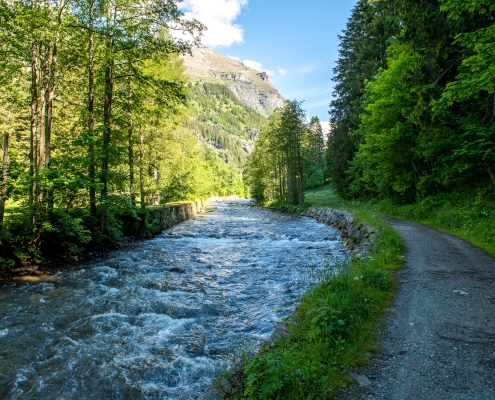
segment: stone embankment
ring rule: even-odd
[[[327,208],[317,208],[311,207],[301,215],[309,217],[327,225],[338,231],[344,245],[349,248],[352,254],[357,257],[362,258],[369,256],[371,248],[375,242],[377,233],[376,229],[363,222],[357,222],[355,218],[351,213],[343,211]]]
[[[160,232],[189,219],[197,215],[197,214],[206,212],[208,201],[203,202],[198,200],[199,201],[183,202],[185,203],[168,204],[162,207],[150,210],[150,219],[158,222],[159,224],[158,231]]]
[[[223,201],[237,199],[233,197],[227,198],[214,198],[203,201],[199,200],[173,204],[169,204],[150,210],[150,220],[158,222],[154,234],[159,234],[164,230],[183,222],[201,213],[207,212],[207,207],[210,202],[215,201]],[[6,281],[20,281],[32,283],[51,282],[55,282],[59,280],[58,276],[52,275],[53,270],[44,266],[33,265],[31,266],[26,266],[16,269],[4,271],[0,270],[0,283]],[[85,260],[91,259],[98,253],[85,253],[82,257],[76,256],[71,256],[70,262],[79,262]],[[122,248],[132,245],[134,239],[130,238],[124,238],[121,244]]]

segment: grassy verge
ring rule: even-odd
[[[417,204],[409,205],[399,205],[386,201],[375,201],[364,203],[357,201],[345,202],[329,186],[312,191],[306,193],[306,200],[316,207],[328,207],[340,209],[344,207],[350,211],[359,213],[359,210],[364,208],[375,214],[382,214],[392,217],[418,222],[457,236],[462,238],[483,249],[490,254],[495,255],[495,193],[486,190],[476,193],[461,193],[443,194],[426,198]]]
[[[448,195],[440,195],[433,197],[429,197],[416,204],[399,206],[388,202],[380,202],[372,205],[375,210],[389,216],[416,221],[462,238],[481,248],[490,254],[495,255],[495,194],[486,193],[468,194],[457,193]]]
[[[392,272],[404,261],[400,255],[406,248],[397,233],[364,205],[356,203],[347,203],[338,197],[329,189],[308,192],[307,199],[314,206],[344,209],[353,213],[358,219],[375,227],[379,232],[371,259],[355,259],[336,276],[330,272],[321,278],[317,285],[305,295],[289,321],[286,335],[263,348],[257,355],[245,355],[231,371],[229,389],[223,392],[224,398],[243,399],[330,399],[339,389],[351,382],[347,372],[367,361],[376,344],[376,329],[392,297],[396,285]]]

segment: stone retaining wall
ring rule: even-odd
[[[316,208],[312,207],[302,214],[303,215],[312,218],[333,228],[338,231],[344,245],[347,246],[353,255],[362,258],[369,256],[371,248],[375,242],[377,233],[376,229],[365,223],[361,222],[358,223],[351,213],[343,211],[327,208]]]
[[[169,204],[159,208],[150,210],[150,219],[159,222],[159,231],[164,230],[189,219],[200,213],[206,212],[206,207],[208,202],[203,202],[198,200],[189,202],[174,204]]]

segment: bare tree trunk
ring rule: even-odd
[[[30,107],[31,109],[30,132],[30,167],[29,171],[31,180],[29,198],[29,202],[31,206],[36,198],[36,193],[37,189],[36,184],[37,162],[37,155],[38,145],[37,141],[38,127],[38,85],[37,62],[37,45],[33,42],[31,46],[31,103]],[[32,4],[33,9],[35,8],[35,4],[33,1]]]
[[[6,195],[7,173],[9,158],[8,152],[9,148],[9,132],[5,132],[4,137],[3,149],[2,172],[2,181],[0,193],[0,230],[4,229],[3,228],[4,215],[5,211]]]
[[[145,200],[145,196],[144,173],[144,133],[142,123],[142,115],[141,113],[139,119],[140,123],[139,136],[140,140],[139,153],[139,165],[140,187],[140,202],[141,208],[145,208],[146,203]]]
[[[112,33],[110,36],[107,40],[107,56],[108,58],[105,70],[105,81],[104,104],[104,123],[102,164],[101,179],[103,186],[101,193],[102,200],[105,201],[108,195],[109,156],[109,151],[111,135],[112,113],[112,106],[114,82],[114,76],[115,64],[113,52],[114,40]],[[101,231],[105,231],[106,221],[106,213],[103,208],[101,215]],[[107,21],[107,28],[109,32],[111,28],[111,18],[108,14]],[[116,12],[114,12],[114,20],[115,16]]]
[[[44,167],[45,157],[45,150],[46,122],[46,116],[48,93],[48,81],[47,83],[50,48],[48,44],[44,46],[40,46],[40,75],[39,79],[40,85],[41,112],[40,121],[40,132],[39,149],[38,168],[40,169]],[[40,191],[40,197],[42,194]]]
[[[133,78],[129,77],[129,97],[128,108],[129,106],[128,115],[128,145],[129,167],[129,173],[130,195],[132,204],[135,205],[135,193],[134,170],[134,164],[133,131],[133,123],[132,100],[132,79]]]
[[[58,49],[57,42],[58,42],[60,33],[57,31],[55,40],[53,47],[51,56],[50,75],[48,85],[47,97],[46,106],[46,114],[44,146],[45,159],[43,164],[45,168],[49,168],[51,161],[51,137],[53,114],[53,104],[55,93],[55,87],[58,57]],[[61,21],[59,21],[59,29],[60,27]]]
[[[92,217],[96,217],[97,212],[96,207],[96,200],[95,177],[96,170],[95,161],[94,134],[94,53],[94,8],[95,2],[90,0],[89,15],[89,27],[88,50],[88,122],[89,144],[88,153],[89,151],[89,166],[88,171],[90,183],[89,193],[90,201],[90,209]]]

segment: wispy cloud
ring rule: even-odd
[[[331,99],[324,99],[326,100],[316,101],[309,101],[304,103],[304,108],[308,109],[315,108],[323,106],[329,106]]]
[[[313,73],[321,69],[325,69],[329,68],[330,65],[333,64],[334,60],[328,57],[326,59],[316,62],[307,64],[302,66],[295,71],[296,74],[301,75],[305,75]]]
[[[322,97],[326,97],[330,98],[333,91],[333,84],[328,84],[324,85],[318,85],[307,88],[290,93],[290,97],[305,99],[310,99]]]
[[[271,76],[275,75],[275,72],[276,71],[263,68],[262,63],[257,61],[249,60],[244,60],[242,63],[250,68],[257,70],[261,72],[265,72],[268,74],[267,75]]]
[[[289,70],[279,67],[278,69],[278,73],[281,75],[286,75],[288,71]]]
[[[192,19],[194,18],[203,23],[209,29],[203,34],[202,43],[208,46],[215,47],[228,47],[236,43],[242,43],[244,32],[242,26],[235,24],[234,22],[241,12],[243,7],[247,5],[248,0],[184,0],[181,8],[184,12],[185,18]]]

